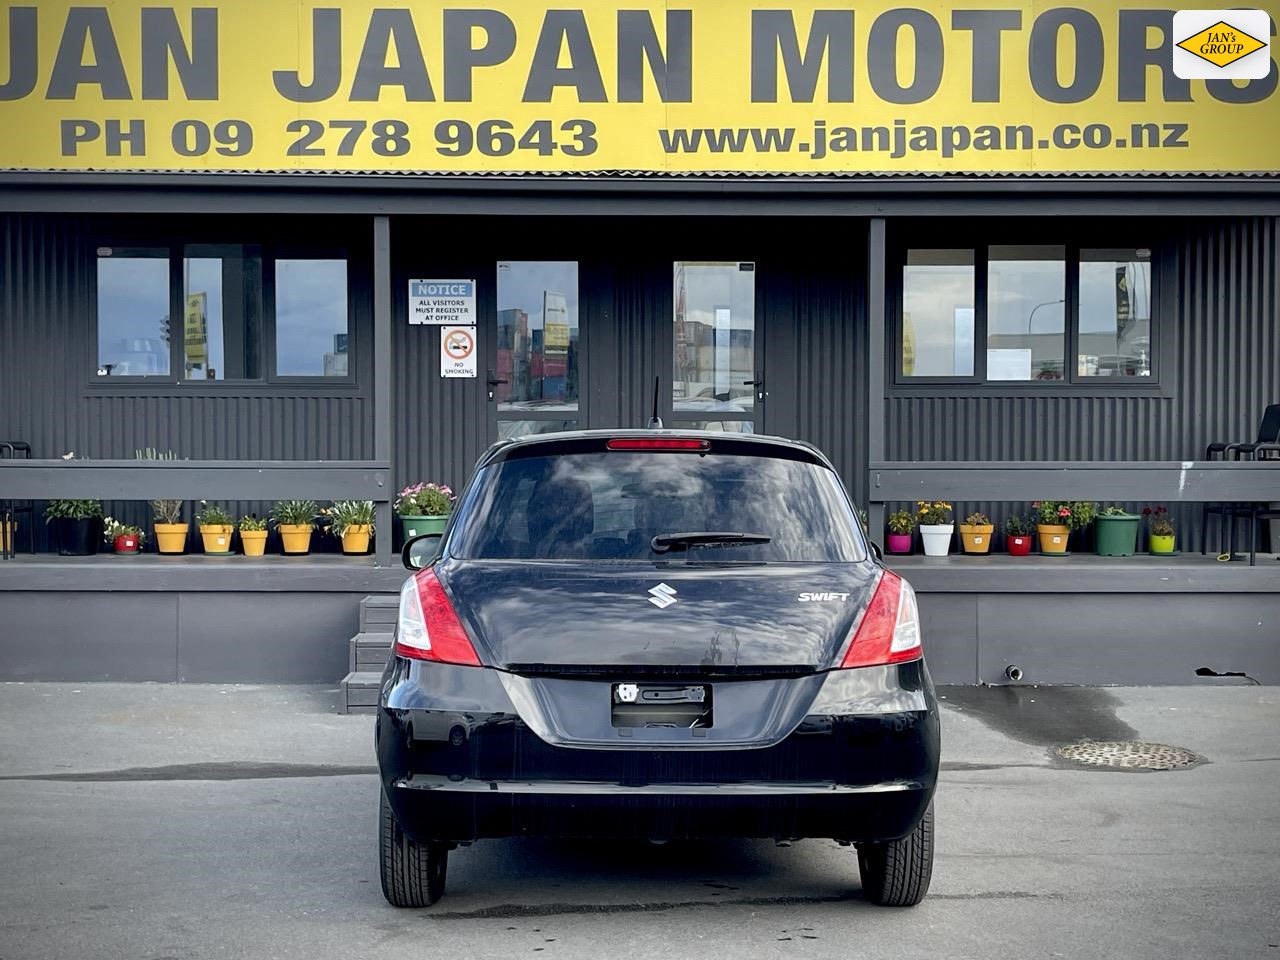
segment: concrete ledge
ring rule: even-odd
[[[316,554],[304,557],[269,556],[251,559],[242,556],[212,557],[199,554],[172,556],[145,554],[134,556],[99,555],[66,559],[52,554],[20,555],[16,559],[0,562],[0,597],[5,591],[146,592],[211,592],[222,591],[283,593],[300,592],[365,594],[398,591],[408,574],[402,566],[374,567],[371,557],[346,557],[339,554]]]

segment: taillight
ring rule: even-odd
[[[914,592],[907,582],[895,574],[885,571],[853,638],[841,667],[850,668],[897,663],[919,659],[923,656],[918,609]]]
[[[481,663],[469,638],[434,571],[429,568],[418,572],[407,580],[401,590],[395,646],[395,654],[409,658],[478,667]]]
[[[607,441],[606,448],[611,451],[667,450],[695,452],[704,452],[710,450],[710,442],[706,440],[687,438],[615,438]]]

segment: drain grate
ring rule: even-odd
[[[1206,758],[1184,748],[1156,743],[1140,741],[1088,741],[1055,748],[1055,753],[1062,759],[1087,765],[1126,769],[1165,770],[1186,769],[1205,762]]]

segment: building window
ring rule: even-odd
[[[969,377],[974,373],[975,285],[974,250],[922,249],[908,251],[903,273],[902,343],[900,372],[903,377]]]
[[[502,261],[497,263],[497,399],[499,413],[518,413],[509,427],[499,426],[499,435],[522,435],[569,427],[532,428],[530,414],[545,413],[549,422],[561,423],[565,413],[579,410],[579,340],[578,263],[573,261]]]
[[[755,263],[727,262],[677,261],[674,265],[673,409],[677,416],[695,413],[701,415],[729,413],[749,414],[753,410],[755,393]]]
[[[170,369],[170,259],[168,249],[100,248],[97,276],[97,376],[168,376]]]
[[[942,381],[960,384],[1098,384],[1106,377],[1113,385],[1156,376],[1152,332],[1154,287],[1151,250],[1137,247],[1113,248],[1077,247],[1060,244],[1023,244],[954,249],[913,248],[902,251],[896,381],[902,384]]]
[[[224,382],[270,382],[287,378],[350,379],[350,298],[347,259],[273,256],[260,245],[188,244],[149,248],[99,248],[97,262],[97,306],[98,350],[95,379]]]
[[[348,377],[349,327],[347,261],[338,259],[276,259],[275,264],[275,324],[276,372],[277,376]]]

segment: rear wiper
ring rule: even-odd
[[[672,549],[686,548],[692,545],[714,544],[720,546],[763,544],[771,542],[771,536],[759,534],[728,531],[704,531],[702,532],[677,532],[658,534],[651,539],[651,546],[654,552],[664,553]]]

